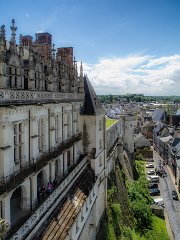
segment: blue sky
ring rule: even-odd
[[[17,42],[20,32],[24,35],[29,34],[34,37],[34,33],[46,31],[51,33],[56,47],[73,46],[75,55],[78,60],[83,62],[85,74],[87,73],[95,88],[98,94],[110,94],[143,93],[147,95],[180,95],[178,89],[180,89],[180,0],[75,0],[62,0],[40,1],[28,0],[24,1],[20,0],[12,1],[0,0],[0,25],[5,24],[7,40],[10,38],[10,22],[13,17],[18,28],[17,35]]]

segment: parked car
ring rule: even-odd
[[[176,191],[174,189],[172,192],[172,196],[173,200],[178,200],[178,196]]]
[[[154,170],[150,170],[146,173],[149,175],[154,175],[155,173],[155,171]]]
[[[145,164],[146,168],[154,168],[154,165],[152,164],[146,164],[146,166]]]
[[[158,188],[154,188],[149,190],[151,196],[156,196],[160,195],[160,190]]]
[[[159,176],[153,175],[149,175],[147,178],[147,179],[149,182],[150,183],[159,183]]]
[[[149,189],[158,188],[158,184],[156,183],[149,183],[148,186]]]
[[[154,201],[153,204],[154,205],[161,207],[163,207],[164,209],[165,205],[164,207],[164,202],[163,198],[154,198],[153,201]]]

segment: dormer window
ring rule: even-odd
[[[11,88],[18,88],[18,75],[19,71],[18,67],[13,66],[9,66],[9,81],[8,86]],[[21,87],[21,84],[20,85]]]

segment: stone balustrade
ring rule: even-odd
[[[17,104],[22,104],[30,102],[31,103],[43,103],[52,101],[53,102],[67,102],[78,101],[82,101],[84,97],[84,95],[85,94],[73,92],[75,93],[54,92],[26,90],[6,89],[0,89],[0,105],[14,104],[19,103]]]

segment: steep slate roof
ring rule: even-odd
[[[159,109],[155,109],[152,116],[152,120],[155,122],[161,121],[164,120],[165,116],[165,111],[161,108],[157,108]]]
[[[162,128],[163,128],[165,124],[161,122],[157,122],[153,131],[156,133],[159,133]]]
[[[135,147],[150,147],[151,146],[150,141],[146,138],[145,138],[141,133],[137,135],[136,136],[134,139]]]
[[[84,76],[84,83],[85,97],[83,107],[81,111],[81,114],[86,115],[98,115],[105,114],[105,112],[102,107],[100,102],[91,84],[87,76]]]

